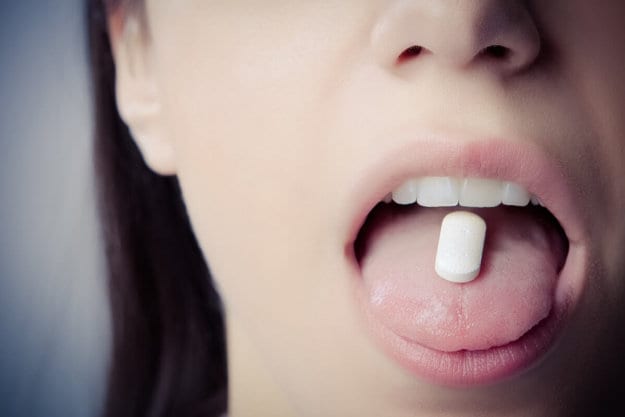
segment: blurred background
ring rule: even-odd
[[[0,417],[96,416],[103,401],[110,336],[102,254],[96,221],[91,160],[91,124],[88,74],[82,0],[0,0],[0,306]]]

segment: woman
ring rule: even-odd
[[[114,312],[115,344],[107,407],[107,415],[200,415],[261,416],[522,416],[621,415],[617,400],[623,389],[617,382],[625,367],[622,357],[625,290],[624,267],[625,226],[621,214],[625,208],[624,170],[625,96],[622,80],[625,67],[625,5],[617,0],[607,0],[598,5],[583,0],[551,1],[330,0],[323,2],[269,0],[177,1],[89,1],[98,137],[96,155],[111,270],[111,300]],[[442,218],[455,211],[470,211],[482,218],[487,226],[479,274],[463,284],[441,280],[433,266]]]

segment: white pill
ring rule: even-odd
[[[473,213],[464,211],[458,211],[448,214],[442,221],[436,257],[435,266],[436,273],[443,279],[456,283],[464,283],[469,282],[476,278],[480,271],[486,231],[486,223],[481,217]]]

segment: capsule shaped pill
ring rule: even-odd
[[[456,283],[464,283],[469,282],[476,278],[480,271],[486,231],[486,223],[481,217],[473,213],[465,211],[457,211],[449,214],[442,221],[435,263],[436,273],[443,279]]]

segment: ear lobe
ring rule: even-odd
[[[154,70],[148,42],[143,35],[136,19],[131,16],[122,16],[120,11],[111,16],[109,24],[111,36],[111,42],[116,71],[116,100],[120,116],[127,125],[147,164],[152,170],[161,175],[172,175],[176,173],[174,149],[173,144],[167,135],[163,125],[161,105],[158,86],[154,76]]]

